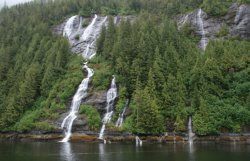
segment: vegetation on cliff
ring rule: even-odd
[[[172,18],[177,15],[201,7],[209,14],[213,16],[222,16],[233,2],[244,3],[250,3],[249,0],[230,0],[224,1],[218,0],[213,2],[197,0],[114,0],[62,0],[44,3],[36,2],[2,9],[0,13],[0,113],[0,125],[1,131],[28,131],[32,129],[43,130],[51,130],[57,127],[49,120],[57,120],[62,112],[66,110],[78,84],[84,76],[81,70],[82,59],[70,52],[69,45],[66,39],[52,34],[51,30],[52,26],[61,22],[71,15],[78,14],[85,16],[89,16],[94,13],[106,15],[137,15],[136,22],[124,21],[115,26],[111,17],[107,27],[103,29],[97,44],[97,57],[90,62],[95,71],[92,83],[92,89],[107,89],[112,74],[116,75],[119,86],[120,96],[117,107],[116,116],[122,109],[128,97],[131,101],[128,114],[123,129],[134,133],[157,134],[167,131],[185,131],[189,114],[193,116],[194,131],[198,134],[202,135],[218,133],[225,129],[230,132],[240,132],[242,126],[250,125],[250,42],[233,38],[220,41],[211,41],[205,52],[197,48],[198,37],[194,36],[194,30],[186,24],[180,31]],[[80,112],[86,116],[91,129],[97,129],[100,124],[100,118],[95,110],[88,106],[82,106]]]

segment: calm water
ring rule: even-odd
[[[217,145],[213,144],[195,145],[194,144],[192,148],[188,145],[183,145],[165,144],[161,145],[157,144],[145,144],[141,147],[137,147],[132,144],[97,144],[75,143],[60,143],[52,142],[48,143],[40,142],[39,143],[35,142],[36,143],[0,143],[0,160],[3,161],[250,161],[250,146],[230,145]]]

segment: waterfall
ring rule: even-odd
[[[101,16],[99,19],[97,15],[95,15],[92,21],[84,31],[81,37],[81,41],[85,42],[85,49],[82,53],[83,57],[90,59],[96,54],[95,49],[94,51],[96,39],[98,37],[101,30],[102,25],[106,22],[107,18],[107,16],[102,20]],[[103,21],[100,21],[101,20]]]
[[[115,102],[114,102],[117,96],[117,89],[115,80],[115,76],[114,75],[111,83],[111,87],[108,91],[107,94],[107,99],[106,114],[104,116],[103,121],[102,119],[103,124],[99,134],[99,139],[103,139],[103,137],[105,129],[107,123],[109,123],[112,117],[114,105]]]
[[[85,58],[89,58],[90,60],[94,55],[95,57],[95,52],[94,54],[90,52],[91,46],[92,48],[95,42],[94,40],[91,44],[88,44],[85,50],[84,55]]]
[[[69,139],[71,135],[71,133],[73,122],[77,117],[77,113],[78,113],[81,102],[81,100],[85,97],[86,97],[88,86],[89,81],[91,77],[92,77],[94,73],[93,70],[88,67],[86,62],[83,68],[87,70],[88,73],[87,78],[83,79],[77,90],[77,91],[74,96],[72,101],[70,109],[70,113],[65,117],[61,125],[61,128],[66,128],[65,136],[61,142],[68,142]]]
[[[124,115],[128,107],[129,103],[129,99],[127,99],[125,106],[122,112],[122,113],[119,114],[119,117],[117,121],[116,122],[116,127],[121,127],[123,123],[124,119]]]
[[[101,30],[102,25],[106,22],[107,18],[107,17],[103,18],[99,18],[99,22],[98,23],[98,18],[97,14],[92,21],[83,32],[81,31],[83,30],[81,25],[82,21],[82,17],[75,15],[77,16],[72,16],[66,23],[65,28],[64,26],[63,36],[66,36],[73,47],[74,48],[78,50],[80,47],[82,56],[87,59],[91,59],[95,54],[95,44],[97,37],[98,37]],[[65,117],[61,125],[61,128],[65,128],[65,136],[61,142],[67,142],[70,138],[72,129],[73,121],[77,118],[77,114],[79,110],[80,105],[83,98],[86,97],[88,86],[89,81],[92,76],[93,76],[94,72],[93,70],[88,67],[86,62],[83,68],[87,70],[88,74],[87,78],[84,79],[79,86],[76,93],[75,94],[72,101],[69,114]],[[81,42],[76,42],[76,44],[74,44],[75,39],[72,39],[73,36],[79,33],[83,33],[80,39]],[[117,95],[116,92],[116,88],[115,81],[112,81],[111,91],[114,91],[114,87],[115,89],[115,95]],[[78,16],[79,18],[79,26],[75,29],[74,22]],[[113,112],[109,112],[104,119],[108,121],[109,121],[111,117]],[[113,102],[111,100],[108,104],[109,106],[113,106]],[[105,126],[104,125],[102,134],[105,130]]]
[[[74,22],[77,16],[76,14],[75,16],[73,16],[70,18],[69,19],[66,23],[63,31],[63,36],[70,38],[69,37],[73,32],[74,26]]]
[[[204,26],[204,25],[202,17],[202,10],[200,9],[198,10],[197,19],[197,24],[199,32],[200,36],[201,34],[201,39],[199,43],[199,47],[203,50],[205,50],[207,46],[208,42],[208,38],[207,40],[205,31]]]
[[[89,26],[88,24],[88,26],[85,30],[81,38],[82,38],[83,41],[86,41],[89,37],[92,32],[93,28],[94,25],[96,21],[98,16],[96,15],[95,14],[94,18],[90,24]]]
[[[195,134],[193,133],[192,128],[192,118],[193,117],[189,116],[188,127],[188,138],[189,144],[193,144],[193,138]]]
[[[176,136],[174,132],[174,144],[176,144]]]
[[[136,146],[140,145],[141,147],[142,145],[142,141],[137,135],[135,139],[136,139]]]
[[[179,30],[184,26],[182,25],[186,25],[184,24],[188,21],[189,15],[190,14],[186,15],[185,16],[184,18],[183,16],[178,24],[178,30]]]

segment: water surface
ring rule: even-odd
[[[206,144],[189,146],[188,144],[144,144],[140,147],[137,147],[133,144],[104,144],[68,143],[46,142],[22,143],[0,143],[0,161],[250,161],[250,145],[226,145]]]

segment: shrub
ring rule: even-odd
[[[39,122],[35,124],[35,128],[38,130],[52,131],[53,130],[57,128],[55,126],[50,124],[47,122]]]
[[[85,114],[87,118],[87,120],[89,127],[91,130],[95,130],[99,129],[101,120],[101,118],[96,108],[92,106],[88,105],[81,105],[80,108],[80,114]]]
[[[227,25],[226,24],[222,24],[222,25],[219,31],[216,35],[218,37],[223,37],[228,35],[229,33],[229,29]]]
[[[77,35],[76,34],[74,38],[76,38],[74,39],[78,41],[80,39],[80,35],[78,34]]]

